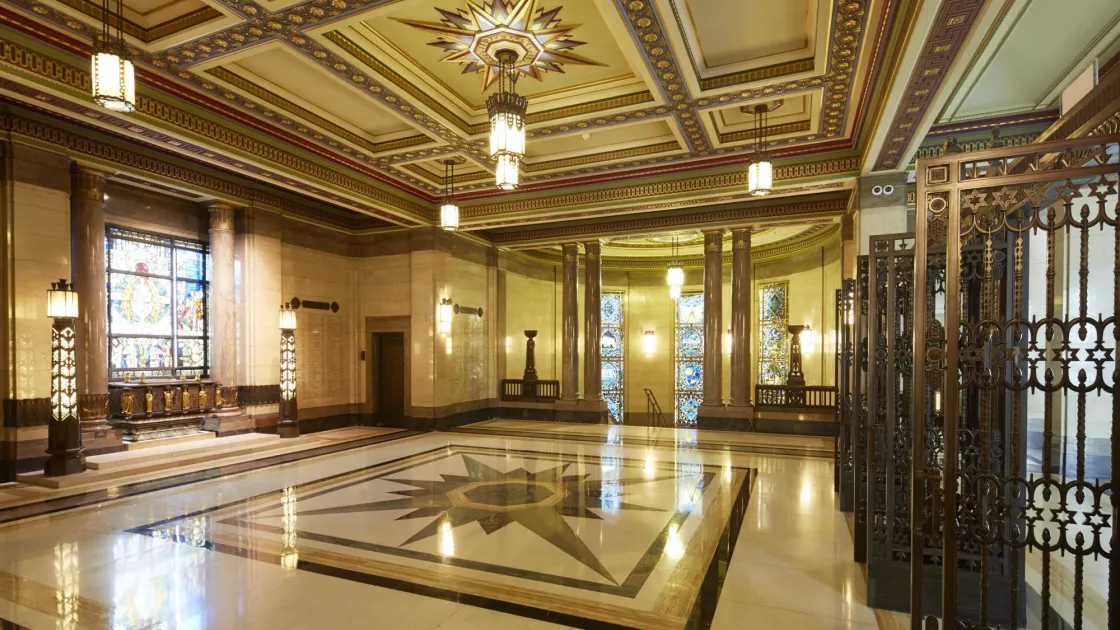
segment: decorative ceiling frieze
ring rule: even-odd
[[[911,70],[902,99],[898,105],[891,121],[888,132],[875,162],[874,170],[893,170],[903,167],[902,161],[907,148],[912,142],[954,63],[961,52],[987,0],[945,0],[939,7],[931,30],[915,67]]]
[[[835,192],[786,200],[778,199],[696,208],[686,211],[651,213],[606,219],[593,222],[574,221],[569,223],[558,222],[545,225],[527,225],[483,231],[484,238],[497,245],[505,245],[539,243],[544,244],[558,243],[575,239],[596,238],[624,234],[644,234],[685,227],[746,225],[752,223],[775,220],[792,221],[805,218],[838,217],[846,211],[850,191]]]
[[[101,164],[119,171],[117,178],[185,197],[213,196],[244,205],[256,205],[272,208],[320,224],[351,230],[364,230],[389,227],[390,223],[373,217],[361,216],[342,209],[330,210],[255,186],[210,172],[198,165],[184,165],[171,158],[164,159],[151,154],[123,148],[118,144],[107,142],[101,131],[92,131],[88,135],[67,130],[61,126],[19,114],[7,112],[0,114],[0,130],[10,137],[64,151],[70,156]]]

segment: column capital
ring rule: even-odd
[[[209,215],[209,229],[211,232],[218,231],[224,231],[233,232],[234,229],[233,224],[236,208],[232,204],[216,201],[206,205]]]
[[[115,171],[97,166],[79,162],[74,162],[71,166],[72,184],[70,197],[74,200],[104,202],[104,191],[106,179],[116,172]]]
[[[732,239],[732,246],[733,250],[745,249],[749,250],[751,246],[751,241],[753,230],[749,228],[736,228],[731,231]]]
[[[601,256],[601,244],[597,241],[592,241],[590,242],[585,242],[583,245],[586,258],[593,260],[598,260]]]

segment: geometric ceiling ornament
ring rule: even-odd
[[[401,19],[397,21],[433,34],[438,38],[431,45],[450,52],[440,61],[463,64],[463,73],[483,72],[485,91],[500,75],[499,51],[511,51],[515,54],[513,79],[522,74],[540,80],[542,72],[562,72],[565,64],[604,65],[571,52],[575,48],[586,43],[571,38],[570,33],[580,25],[560,26],[558,15],[563,6],[546,11],[538,7],[539,0],[467,0],[467,9],[452,11],[436,8],[443,18],[437,23]]]

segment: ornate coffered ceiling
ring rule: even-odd
[[[867,112],[875,108],[873,86],[893,40],[906,38],[905,28],[889,28],[912,0],[804,0],[716,3],[699,0],[238,0],[126,0],[127,33],[138,66],[139,102],[134,115],[117,115],[94,107],[88,98],[88,51],[100,17],[100,3],[87,0],[9,0],[0,10],[0,99],[77,121],[82,126],[304,195],[365,220],[367,228],[431,224],[443,185],[442,160],[458,158],[455,185],[461,201],[464,229],[488,238],[509,228],[606,220],[638,222],[701,207],[765,207],[769,216],[794,215],[814,195],[847,192],[859,167]],[[485,103],[496,40],[520,46],[525,62],[517,91],[529,97],[528,148],[518,192],[503,195],[494,188],[488,151]],[[776,161],[776,196],[761,203],[746,197],[744,169],[757,134],[742,105],[779,102],[766,133]]]

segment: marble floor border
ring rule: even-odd
[[[549,431],[531,431],[470,426],[451,428],[449,432],[466,434],[513,437],[531,439],[542,439],[548,437],[568,441],[602,444],[611,442],[606,435],[600,436],[576,433],[564,433]],[[817,452],[777,446],[771,446],[736,444],[714,441],[697,441],[695,449],[712,451],[724,451],[733,453],[823,459],[834,459],[834,452]],[[626,445],[657,447],[672,447],[677,445],[674,440],[654,438],[644,438],[627,435],[623,440]]]
[[[694,594],[682,610],[678,588],[667,586],[659,600],[659,611],[646,611],[580,601],[576,598],[551,596],[552,609],[541,605],[542,594],[505,587],[497,597],[469,581],[455,581],[435,572],[427,576],[428,584],[394,577],[408,571],[399,566],[374,560],[350,559],[330,551],[300,550],[295,569],[558,624],[597,630],[707,628],[712,622],[726,573],[722,569],[730,562],[747,509],[757,474],[754,469],[735,466],[744,476],[735,488],[725,517],[704,522],[717,524],[719,532],[696,533],[689,543],[692,553],[687,554],[673,571],[689,593],[699,575]],[[446,455],[449,447],[441,446],[300,484],[294,487],[305,492],[345,481],[350,485],[366,481],[371,473],[396,474],[403,464],[418,465],[433,455]],[[285,559],[278,544],[246,546],[241,539],[210,535],[206,541],[176,541],[247,559],[284,566]],[[172,523],[219,513],[230,508],[267,506],[282,494],[280,490],[165,519],[127,530],[131,533],[155,537],[160,537],[159,528]],[[503,449],[469,445],[455,445],[464,452],[480,451],[490,455],[514,453],[557,459],[557,454],[524,449]],[[592,590],[610,592],[602,584],[572,585],[559,578],[555,583],[576,588],[592,586]],[[654,563],[662,552],[655,548],[667,535],[667,525],[646,555],[654,554]],[[642,585],[624,585],[616,595],[633,596]],[[624,462],[637,463],[637,458],[618,458]],[[312,539],[302,531],[299,538]],[[670,523],[677,522],[679,515],[675,515]],[[672,615],[674,608],[682,614]]]
[[[24,520],[135,497],[146,494],[258,470],[302,460],[325,456],[368,446],[424,435],[421,431],[400,430],[391,433],[335,443],[293,452],[284,453],[259,459],[220,465],[210,468],[156,479],[139,481],[121,485],[62,496],[0,509],[0,529]]]

